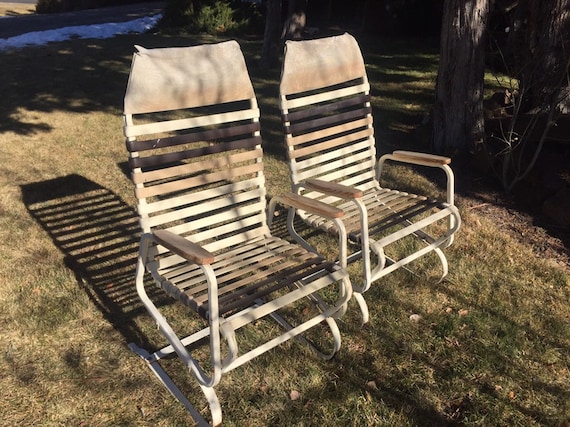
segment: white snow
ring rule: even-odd
[[[0,51],[10,48],[19,48],[34,45],[41,45],[52,42],[64,41],[73,38],[87,38],[102,39],[114,37],[115,35],[133,33],[143,33],[153,28],[162,15],[158,14],[156,15],[137,19],[125,22],[109,23],[97,24],[81,26],[72,26],[51,30],[31,32],[9,38],[0,39]]]

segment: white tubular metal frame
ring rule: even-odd
[[[301,236],[293,234],[296,244],[271,235],[267,213],[271,217],[277,203],[284,205],[293,215],[297,208],[329,220],[338,227],[340,252],[346,253],[347,235],[341,220],[342,210],[292,194],[276,197],[267,203],[263,168],[258,106],[241,51],[236,41],[185,48],[143,49],[135,54],[125,98],[124,130],[142,230],[135,280],[140,299],[168,344],[152,353],[133,343],[128,347],[145,360],[152,371],[173,396],[183,404],[198,425],[210,425],[169,376],[159,362],[167,356],[175,354],[198,384],[207,400],[213,425],[222,424],[222,411],[215,389],[224,374],[291,339],[307,344],[323,359],[330,359],[341,347],[341,335],[335,319],[344,314],[353,290],[344,264],[338,265],[317,254]],[[207,322],[188,336],[180,337],[149,296],[146,289],[149,276],[163,290]],[[282,328],[273,336],[261,337],[256,347],[239,349],[236,333],[260,319],[274,319]],[[322,350],[302,334],[324,324],[332,335]],[[205,340],[209,341],[208,371],[202,368],[200,360],[192,355],[192,349]],[[285,318],[283,309],[300,305],[305,300],[313,310],[298,310]]]
[[[461,222],[459,212],[454,203],[454,177],[449,158],[423,153],[399,151],[384,155],[377,160],[369,85],[363,58],[356,40],[349,34],[319,39],[286,42],[280,89],[280,103],[293,192],[344,210],[342,220],[353,252],[339,252],[339,263],[344,266],[356,260],[362,260],[362,285],[352,285],[365,322],[370,318],[363,295],[372,283],[430,252],[434,252],[442,264],[441,280],[448,274],[448,264],[442,249],[451,245]],[[381,187],[380,176],[387,161],[438,168],[444,171],[447,179],[445,200],[434,200],[423,196]],[[423,243],[422,247],[397,259],[390,259],[385,253],[386,247],[408,236],[413,236]],[[311,226],[336,235],[339,226],[301,210],[297,214]],[[432,225],[441,223],[445,231],[431,234]]]

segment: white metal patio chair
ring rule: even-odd
[[[454,204],[454,176],[447,157],[406,151],[396,151],[377,160],[370,97],[370,88],[361,51],[353,36],[346,34],[312,40],[286,41],[280,86],[280,103],[293,190],[297,194],[340,208],[345,213],[343,220],[352,249],[351,254],[339,254],[344,263],[361,258],[363,266],[363,284],[354,288],[354,295],[362,310],[364,322],[368,321],[368,309],[362,295],[373,282],[433,250],[441,261],[444,278],[448,270],[447,261],[442,249],[450,245],[460,224],[460,216]],[[447,179],[447,195],[444,201],[382,187],[380,181],[383,165],[390,161],[440,168],[445,172]],[[416,236],[422,243],[409,253],[394,259],[388,258],[384,249],[407,236]],[[307,212],[298,211],[303,220],[312,226],[335,232],[331,222]]]
[[[222,419],[221,407],[214,388],[225,373],[292,338],[311,344],[301,334],[314,327],[328,327],[333,339],[323,341],[321,356],[328,359],[340,348],[340,336],[335,320],[345,310],[352,291],[346,270],[295,243],[272,236],[269,229],[275,203],[306,209],[338,223],[342,233],[341,210],[291,194],[274,198],[267,209],[258,108],[254,92],[239,45],[234,40],[217,44],[178,48],[146,49],[139,47],[134,55],[124,102],[124,131],[142,231],[136,275],[136,287],[140,298],[169,344],[152,353],[132,343],[129,347],[143,358],[163,384],[187,409],[197,423],[207,425],[205,420],[165,372],[160,360],[175,353],[197,381],[208,401],[213,426],[220,424]],[[149,276],[167,293],[203,319],[203,326],[184,339],[178,336],[145,291]],[[258,346],[241,351],[250,342],[239,341],[239,332],[260,319],[270,317],[279,322],[281,332],[264,340]],[[204,369],[189,348],[204,340],[209,340],[209,358]],[[291,309],[302,304],[310,306],[302,309]]]

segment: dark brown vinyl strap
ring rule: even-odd
[[[370,94],[363,94],[361,95],[330,103],[319,105],[311,105],[311,109],[302,109],[292,112],[283,115],[284,121],[296,121],[324,115],[343,109],[363,104],[370,101]]]
[[[315,129],[320,129],[324,127],[331,127],[337,124],[348,122],[355,119],[359,119],[368,115],[371,114],[371,107],[364,107],[357,110],[327,116],[307,121],[300,121],[285,127],[285,132],[295,135],[295,136],[301,134],[306,131],[311,131]]]
[[[207,141],[232,137],[239,135],[252,134],[260,130],[260,126],[259,121],[247,124],[222,128],[199,131],[170,137],[139,141],[135,140],[126,142],[126,147],[129,152],[140,152],[154,149],[172,147],[179,145],[202,141]]]
[[[183,160],[189,159],[235,150],[252,148],[261,143],[261,136],[255,136],[250,138],[227,142],[217,143],[203,147],[176,152],[146,157],[129,158],[129,164],[132,169],[139,168],[155,168],[170,164],[174,164]]]

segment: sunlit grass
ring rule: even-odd
[[[160,345],[160,335],[135,296],[133,282],[137,229],[132,188],[124,163],[127,157],[122,134],[122,104],[133,45],[159,46],[195,44],[205,39],[143,35],[100,41],[79,40],[5,53],[1,63],[7,77],[0,82],[0,144],[4,158],[0,167],[0,318],[2,346],[0,386],[4,394],[0,407],[5,425],[145,425],[176,426],[190,423],[184,409],[163,389],[142,361],[127,350],[128,341]],[[570,419],[570,285],[567,271],[548,259],[536,258],[531,249],[505,234],[484,214],[458,201],[464,223],[453,246],[448,249],[450,276],[440,284],[438,260],[431,256],[413,263],[411,272],[400,270],[380,281],[367,293],[372,321],[363,329],[355,302],[340,323],[344,346],[332,361],[322,362],[294,341],[223,377],[219,390],[226,426],[302,425],[307,426],[409,426],[474,425],[566,426]],[[373,90],[378,145],[396,148],[421,146],[416,132],[431,103],[438,50],[427,44],[367,40],[363,44]],[[289,189],[276,97],[279,70],[259,70],[254,59],[261,46],[259,41],[241,41],[260,103],[265,149],[265,171],[269,196]],[[404,182],[408,191],[442,194],[441,179],[402,167],[392,167],[385,176],[388,186]],[[173,361],[166,364],[199,410],[205,409],[205,400],[182,366]],[[168,316],[182,329],[193,327],[184,310],[162,298]],[[311,239],[322,251],[333,255],[335,241],[313,232]],[[353,265],[350,272],[357,278],[359,265]]]
[[[14,2],[2,2],[0,5],[0,17],[8,16],[14,16],[27,15],[35,13],[35,5],[25,4],[21,4]]]

